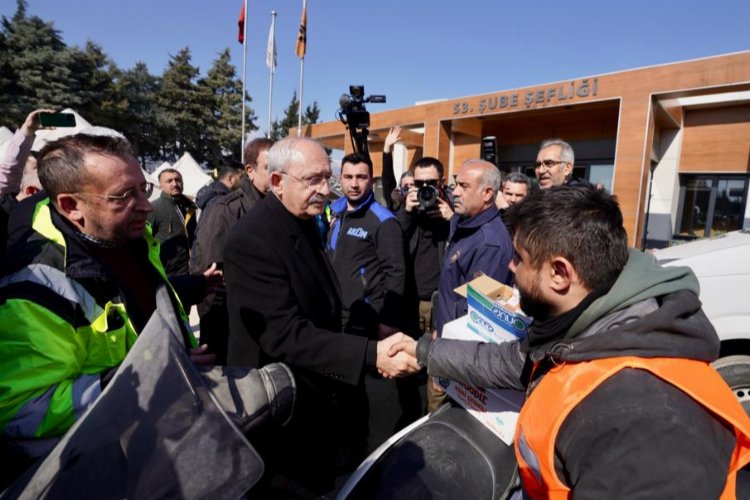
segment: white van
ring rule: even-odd
[[[690,266],[700,281],[700,297],[705,312],[717,331],[721,342],[720,358],[713,364],[734,391],[746,412],[750,416],[750,230],[746,229],[707,239],[699,240],[655,251],[654,255],[662,266]]]

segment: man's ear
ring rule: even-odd
[[[496,196],[495,195],[491,186],[484,187],[484,191],[482,196],[484,204],[487,205],[491,203],[494,204]]]
[[[276,171],[271,173],[269,177],[270,181],[271,188],[277,195],[281,195],[283,183],[282,184],[283,176],[281,172]]]
[[[245,172],[249,179],[251,180],[253,179],[253,175],[255,171],[254,165],[248,164],[246,165],[245,166]]]
[[[80,209],[81,207],[81,202],[74,195],[64,193],[62,194],[58,194],[55,200],[60,213],[68,219],[82,225],[84,219],[84,215]]]
[[[571,262],[565,258],[560,256],[556,256],[551,259],[549,263],[550,283],[550,287],[554,290],[559,293],[567,291],[570,287],[574,280],[577,280],[577,274]]]
[[[567,178],[571,176],[573,171],[573,164],[569,162],[566,162],[564,168],[563,173],[564,171],[564,176]]]

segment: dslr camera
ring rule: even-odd
[[[417,194],[417,200],[419,204],[419,210],[422,211],[426,210],[436,205],[437,201],[440,196],[440,191],[436,181],[415,181],[415,185],[418,189]]]

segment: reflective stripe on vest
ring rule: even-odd
[[[63,271],[45,264],[31,264],[16,272],[0,279],[0,288],[13,284],[25,282],[33,283],[48,288],[73,304],[78,305],[87,321],[92,323],[103,314],[104,309],[98,305],[94,297],[79,283],[68,278]]]
[[[556,438],[560,428],[571,411],[603,382],[624,368],[633,368],[645,370],[681,390],[712,413],[717,415],[733,428],[736,440],[735,449],[731,459],[726,484],[721,499],[735,499],[736,472],[750,462],[750,420],[729,388],[717,372],[705,362],[675,358],[653,358],[617,357],[578,363],[570,363],[554,368],[544,376],[526,401],[521,411],[516,431],[515,448],[524,491],[532,499],[566,499],[570,497],[570,490],[560,479],[555,470],[554,459]]]

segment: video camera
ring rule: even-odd
[[[369,156],[369,150],[367,142],[368,130],[370,123],[370,115],[365,107],[364,103],[386,103],[386,95],[372,95],[365,97],[364,85],[349,85],[349,94],[343,94],[339,100],[340,109],[337,112],[337,118],[349,129],[353,148],[356,152],[365,154]]]

